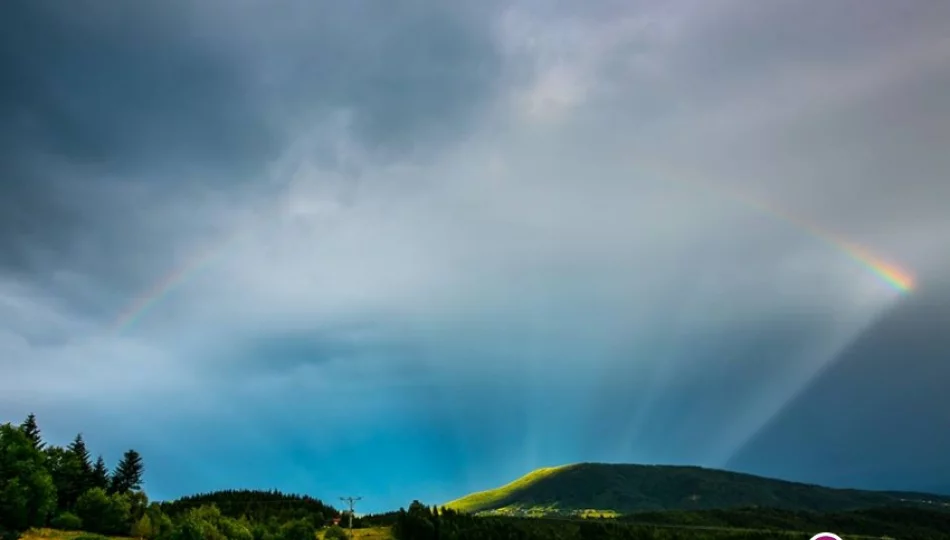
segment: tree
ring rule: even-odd
[[[150,539],[156,536],[154,528],[148,515],[146,514],[133,524],[130,533],[132,537]]]
[[[84,485],[77,485],[77,479],[81,477],[81,466],[75,454],[61,447],[52,445],[46,447],[44,451],[46,467],[50,474],[57,493],[57,508],[64,510],[72,509],[78,497],[82,494]]]
[[[314,540],[316,531],[313,525],[309,520],[303,519],[298,519],[287,523],[281,528],[280,535],[280,540]]]
[[[84,526],[88,531],[108,535],[124,535],[130,531],[130,504],[128,498],[121,494],[114,494],[110,495],[100,488],[93,488],[82,494],[78,499],[75,506],[76,513],[80,518]]]
[[[55,517],[50,521],[50,525],[54,528],[63,530],[74,531],[82,530],[82,522],[80,518],[71,512],[63,512]]]
[[[72,471],[71,486],[71,492],[75,494],[75,498],[90,489],[94,487],[94,468],[91,457],[81,433],[79,433],[67,447],[67,451],[74,457],[75,467]]]
[[[92,487],[98,487],[106,490],[109,486],[110,476],[103,457],[100,455],[93,466],[92,475]]]
[[[25,421],[21,424],[20,428],[31,442],[35,449],[42,451],[46,444],[42,440],[41,432],[37,424],[35,415],[31,412],[27,417]]]
[[[42,526],[55,508],[56,500],[55,488],[49,473],[44,466],[44,457],[24,430],[7,423],[0,426],[0,532],[3,536],[14,535],[33,526]]]
[[[93,468],[90,454],[86,446],[85,442],[81,433],[79,433],[67,447],[67,450],[71,452],[76,458],[81,468],[82,474],[91,480]]]
[[[229,540],[253,540],[253,535],[249,527],[248,527],[243,523],[241,521],[226,517],[221,517],[217,524],[218,530]],[[313,540],[313,536],[311,536],[309,540]]]
[[[140,489],[143,482],[144,465],[141,456],[137,451],[131,449],[125,452],[112,475],[111,482],[111,492],[121,494]]]
[[[164,538],[173,530],[173,524],[169,516],[164,513],[159,503],[154,502],[149,504],[145,512],[145,516],[149,517],[149,522],[153,536],[149,537],[149,540],[160,537]]]
[[[129,500],[130,506],[131,517],[133,521],[140,519],[145,513],[149,503],[147,495],[142,491],[133,491],[124,495]]]

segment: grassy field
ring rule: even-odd
[[[352,538],[356,540],[392,540],[393,538],[390,527],[373,527],[375,528],[353,529],[352,533]],[[323,540],[324,531],[318,531],[318,539]]]
[[[80,531],[67,531],[45,528],[41,529],[31,529],[21,536],[21,540],[73,540],[80,536],[92,534]],[[108,537],[117,540],[130,540],[126,537]]]
[[[45,528],[43,529],[33,529],[21,536],[21,540],[73,540],[82,535],[89,535],[90,533],[75,531],[65,531]],[[354,529],[352,537],[356,540],[392,540],[393,538],[389,527],[375,527],[377,528]],[[322,540],[325,531],[318,531],[317,538]],[[130,540],[129,538],[123,537],[109,537],[115,540]]]

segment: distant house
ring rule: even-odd
[[[337,517],[333,517],[332,520],[333,525],[337,526],[339,525],[341,520],[341,516],[335,516]]]

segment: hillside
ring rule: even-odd
[[[224,516],[236,519],[244,517],[256,521],[266,521],[275,517],[283,522],[301,518],[314,519],[318,522],[322,522],[331,517],[339,515],[339,511],[317,499],[305,495],[287,494],[274,490],[269,491],[255,490],[223,490],[187,496],[173,501],[162,503],[162,510],[170,516],[178,516],[192,509],[207,505],[215,505]]]
[[[840,489],[791,482],[720,470],[683,466],[674,466],[583,463],[537,470],[500,488],[471,494],[446,504],[450,508],[463,512],[513,515],[590,514],[609,516],[636,512],[664,510],[695,510],[750,507],[765,507],[818,512],[828,512],[887,506],[913,506],[950,508],[950,496]]]

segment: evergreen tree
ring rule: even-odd
[[[76,453],[68,449],[52,445],[45,448],[46,462],[46,468],[50,473],[55,486],[58,500],[57,507],[61,510],[71,510],[79,496],[89,488],[89,477],[84,473],[82,465]]]
[[[143,482],[144,465],[141,456],[137,451],[131,449],[125,452],[112,475],[111,482],[111,491],[114,493],[126,493],[140,489]]]
[[[108,488],[110,479],[108,470],[101,454],[97,459],[93,467],[92,474],[92,487],[98,487],[104,489]]]
[[[43,526],[55,507],[56,499],[55,489],[49,474],[44,467],[44,459],[42,453],[35,448],[23,430],[9,424],[1,424],[0,429],[0,536],[18,538],[19,533],[31,527]]]
[[[87,448],[81,433],[76,435],[73,441],[68,445],[67,450],[69,451],[76,457],[83,475],[91,482],[93,471],[93,465],[91,460],[91,456]]]
[[[73,441],[67,446],[66,450],[72,463],[68,472],[67,482],[68,486],[67,491],[69,494],[68,501],[69,507],[84,493],[94,487],[94,470],[90,454],[81,433],[76,435]]]
[[[35,449],[42,451],[45,445],[42,440],[41,432],[37,424],[35,415],[31,412],[26,419],[21,425],[20,428],[31,442]]]

